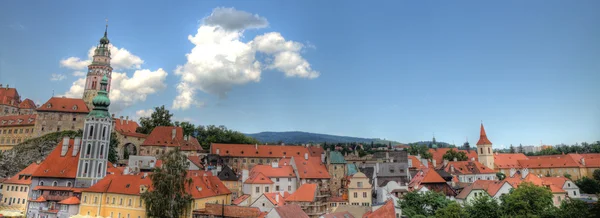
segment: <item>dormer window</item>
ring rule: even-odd
[[[46,108],[51,108],[52,106],[51,102],[50,104],[49,102],[46,106]]]
[[[71,108],[74,110],[77,110],[78,109],[77,105],[75,105]]]

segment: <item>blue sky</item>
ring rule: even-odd
[[[513,1],[491,2],[472,1],[366,2],[328,1],[184,1],[175,3],[140,1],[1,1],[0,9],[0,83],[17,87],[22,96],[43,104],[51,95],[77,95],[78,64],[85,63],[90,48],[96,45],[104,30],[105,18],[109,19],[109,39],[120,55],[119,84],[112,83],[121,93],[112,100],[120,115],[134,117],[157,105],[167,105],[179,120],[188,120],[198,124],[217,124],[248,133],[264,131],[303,131],[354,136],[386,138],[404,142],[430,140],[433,132],[438,140],[462,144],[467,136],[472,144],[476,142],[482,119],[494,147],[512,144],[553,144],[600,140],[600,1]],[[218,57],[235,58],[251,62],[232,64]],[[72,57],[79,58],[79,62],[60,63]]]

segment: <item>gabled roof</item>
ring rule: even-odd
[[[284,146],[278,145],[263,145],[241,144],[228,144],[212,143],[210,150],[211,154],[215,154],[219,153],[219,156],[238,157],[280,157],[278,158],[287,157],[301,157],[303,158],[306,153],[309,157],[311,153],[307,147],[301,146],[294,146],[288,145]],[[318,158],[320,159],[320,155]]]
[[[58,203],[58,204],[65,205],[76,205],[80,204],[80,202],[79,198],[73,196],[71,197],[70,197],[59,202]]]
[[[112,175],[108,175],[89,188],[83,190],[83,192],[108,193],[118,194],[133,195],[140,195],[140,186],[144,185],[145,187],[150,188],[152,183],[149,177],[142,174],[134,175],[114,175],[110,174]]]
[[[445,183],[446,183],[446,179],[445,181],[436,171],[429,168],[425,168],[417,172],[417,173],[412,179],[409,184],[410,189],[418,189],[420,188],[422,184]]]
[[[141,145],[142,146],[156,146],[179,147],[188,147],[190,146],[197,147],[202,150],[200,145],[198,141],[193,137],[189,136],[189,138],[187,141],[184,139],[183,128],[179,127],[169,126],[159,126],[154,128],[152,132],[149,134]],[[173,130],[175,130],[175,134],[173,136]]]
[[[198,176],[188,175],[189,178],[192,178],[192,184],[188,186],[187,191],[191,194],[194,199],[198,199],[211,197],[221,195],[227,195],[232,193],[222,182],[217,176],[209,175],[207,173],[201,174],[199,172]]]
[[[52,97],[44,104],[37,108],[37,111],[50,112],[55,112],[78,113],[86,113],[86,114],[90,112],[88,108],[83,99],[74,98],[58,97]]]
[[[46,202],[46,200],[43,196],[42,194],[41,196],[40,196],[36,199],[32,200],[28,200],[31,202]]]
[[[277,207],[285,205],[285,201],[283,196],[278,192],[273,192],[275,193],[265,193],[263,194],[271,203]],[[279,197],[277,200],[277,195],[279,195]]]
[[[279,206],[274,208],[275,210],[281,218],[309,218],[309,216],[303,211],[299,205],[295,204],[288,204],[290,205]]]
[[[325,214],[320,217],[324,218],[355,218],[351,213],[347,211],[342,211],[344,212],[337,212]]]
[[[581,163],[577,161],[572,158],[574,156],[566,155],[549,155],[547,156],[536,156],[528,157],[528,159],[522,160],[518,160],[519,165],[523,168],[562,168],[582,167]]]
[[[115,118],[114,121],[115,122],[114,129],[117,132],[123,135],[141,138],[144,138],[148,136],[148,135],[140,133],[137,133],[136,130],[139,126],[137,122],[128,119],[124,120],[119,118]]]
[[[11,106],[16,107],[18,106],[20,97],[16,89],[17,88],[0,87],[0,105],[9,105]]]
[[[363,215],[363,218],[394,218],[396,217],[394,204],[392,199],[388,199],[385,204],[376,210],[371,212],[368,212]]]
[[[476,180],[475,182],[468,186],[463,189],[456,197],[458,199],[465,199],[469,194],[472,190],[484,190],[492,197],[496,195],[496,194],[505,183],[507,183],[506,181],[486,180]]]
[[[524,154],[520,153],[497,153],[499,154],[494,154],[494,163],[497,169],[498,168],[506,169],[513,168],[520,168],[519,162],[517,161],[522,160],[524,160],[529,159]]]
[[[232,203],[234,205],[238,205],[245,201],[246,200],[251,196],[249,195],[245,194],[233,200]]]
[[[292,160],[294,162],[297,169],[297,173],[300,179],[331,179],[330,175],[324,163],[322,163],[320,158],[314,157],[309,156],[307,160],[303,157],[282,158],[279,163],[279,166],[291,165]]]
[[[18,115],[0,116],[0,127],[19,126],[34,126],[35,124],[37,115],[33,114],[34,115]]]
[[[493,170],[485,166],[477,161],[451,161],[443,169],[450,174],[461,175],[483,174],[493,174],[497,173]],[[454,172],[452,172],[452,167],[454,167]]]
[[[535,184],[533,185],[547,187],[551,190],[552,193],[563,193],[567,192],[562,189],[562,188],[555,185],[550,182],[546,182],[539,177],[531,173],[528,173],[523,179],[522,174],[518,173],[517,173],[512,177],[508,177],[503,180],[504,181],[509,182],[510,185],[516,188],[517,187],[524,182],[527,182]]]
[[[314,201],[317,189],[317,184],[305,183],[307,184],[302,184],[297,190],[285,199],[286,201],[297,202],[310,202]]]
[[[75,155],[72,155],[73,150],[74,146],[74,140],[70,138],[69,142],[68,149],[65,156],[61,156],[61,151],[63,143],[63,140],[61,140],[51,153],[47,156],[45,160],[41,162],[39,167],[37,169],[33,174],[34,177],[41,177],[64,178],[76,178],[79,156],[79,151],[81,151],[81,147]]]
[[[409,158],[408,161],[411,161],[412,165],[413,168],[420,169],[427,167],[421,163],[419,159],[415,156],[409,155],[408,158]]]
[[[562,188],[566,182],[567,181],[571,181],[567,178],[562,176],[559,176],[555,177],[541,177],[542,181],[543,181],[547,184],[552,184],[557,186],[558,187]]]
[[[483,124],[481,124],[480,133],[480,137],[476,145],[492,145],[492,143],[487,137]]]
[[[28,99],[26,99],[20,103],[18,107],[21,109],[36,109],[37,106],[35,105],[34,101],[31,101],[33,100],[26,98]]]
[[[323,155],[325,152],[323,148],[322,147],[314,146],[310,146],[308,147],[307,147],[309,151],[309,155],[311,156],[320,158],[322,153]]]
[[[296,177],[296,176],[293,169],[291,165],[286,165],[275,167],[270,166],[272,165],[257,165],[252,168],[250,174],[257,173],[261,173],[267,177],[270,178],[292,178]]]
[[[239,176],[227,165],[225,165],[221,168],[223,169],[217,175],[221,181],[237,181],[239,180]]]
[[[200,156],[190,155],[187,157],[190,162],[199,168],[202,169],[205,167],[202,165]]]
[[[251,174],[249,177],[244,183],[249,184],[273,184],[273,182],[267,177],[263,174],[259,172],[257,173]]]
[[[14,184],[29,185],[31,184],[32,176],[33,172],[35,172],[39,166],[36,162],[34,162],[28,166],[24,169],[19,172],[15,175],[4,181],[4,184]]]

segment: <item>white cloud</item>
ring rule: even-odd
[[[111,46],[111,56],[112,58],[111,65],[115,70],[136,69],[131,77],[124,72],[119,72],[113,71],[111,78],[111,87],[109,96],[111,100],[111,104],[110,108],[111,112],[119,112],[137,103],[145,101],[148,95],[156,93],[165,89],[166,85],[165,81],[168,73],[161,68],[154,71],[147,69],[141,69],[141,65],[145,62],[141,58],[133,54],[124,48],[119,48],[115,46]],[[82,71],[75,71],[72,75],[80,77],[72,83],[71,87],[64,95],[70,97],[81,98],[83,94],[85,83],[85,77],[86,73]],[[76,70],[81,70],[91,63],[95,47],[92,47],[88,53],[89,60],[82,60],[77,57],[70,57],[61,61],[61,66]]]
[[[50,80],[53,81],[61,81],[67,78],[66,77],[66,76],[62,74],[57,74],[53,73],[52,75],[51,73],[51,77]]]
[[[304,45],[298,42],[287,40],[278,32],[272,32],[257,36],[252,40],[248,42],[241,41],[245,29],[266,27],[268,23],[266,19],[243,11],[238,11],[232,8],[216,8],[209,17],[203,19],[203,24],[197,29],[197,34],[188,36],[188,40],[196,46],[186,56],[188,61],[183,65],[177,67],[175,74],[180,76],[181,81],[177,86],[179,95],[174,99],[172,109],[187,109],[193,105],[203,104],[194,98],[197,90],[223,97],[236,85],[260,81],[262,70],[266,69],[284,72],[286,76],[312,79],[319,77],[319,72],[313,70],[308,62],[300,54]],[[264,60],[257,59],[257,53],[265,56]]]
[[[136,117],[140,118],[143,117],[150,117],[151,115],[154,111],[154,109],[148,109],[144,110],[140,110],[136,111]]]

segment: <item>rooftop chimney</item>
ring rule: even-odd
[[[220,149],[218,147],[216,150],[216,155],[219,155],[220,153]]]
[[[272,168],[278,168],[279,166],[278,165],[278,161],[273,161],[271,162]]]
[[[455,158],[454,156],[453,161],[456,162],[457,160],[456,156]]]
[[[255,149],[258,150],[258,144],[255,144]]]
[[[126,123],[127,125],[129,121],[129,117],[127,116],[126,116]]]
[[[75,137],[74,142],[74,146],[73,148],[72,155],[74,158],[77,154],[80,148],[81,144],[81,137]]]
[[[64,136],[63,139],[61,150],[61,156],[65,156],[68,150],[69,142],[70,138],[68,136]]]
[[[526,178],[527,175],[529,174],[528,169],[529,168],[526,168],[521,170],[521,175],[523,179]]]
[[[176,136],[176,127],[173,127],[172,132],[172,140],[174,140]]]
[[[123,116],[120,116],[120,125],[123,125]]]
[[[437,162],[434,158],[434,160],[432,160],[433,167],[436,168],[437,166]]]
[[[475,157],[473,157],[472,156],[471,161],[475,161]]]
[[[443,167],[446,167],[448,165],[449,161],[447,159],[443,159]]]
[[[451,173],[454,173],[455,171],[454,165],[452,163],[450,166]]]
[[[509,172],[509,176],[512,177],[513,177],[516,172],[517,171],[513,168],[511,168]]]
[[[584,167],[585,165],[585,159],[583,158],[581,158],[581,163]]]
[[[304,156],[305,160],[308,160],[308,153],[304,153]]]

